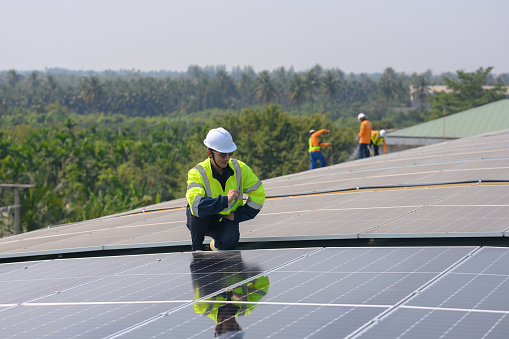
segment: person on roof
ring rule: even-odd
[[[191,169],[188,174],[186,197],[188,202],[186,210],[187,220],[186,225],[190,231],[193,251],[200,250],[205,250],[204,237],[208,236],[213,237],[209,247],[213,250],[231,250],[236,248],[240,237],[239,223],[254,218],[262,208],[265,200],[265,191],[262,182],[245,163],[232,157],[233,153],[237,148],[229,132],[220,126],[209,131],[204,141],[208,158]],[[246,203],[243,202],[243,193],[248,196]]]
[[[330,130],[323,129],[316,131],[312,129],[309,132],[309,147],[308,149],[310,157],[310,169],[315,169],[317,165],[317,161],[320,161],[320,166],[323,167],[327,166],[326,161],[319,147],[330,147],[333,145],[330,143],[319,143],[319,137],[321,134],[328,133],[330,134]]]
[[[378,156],[379,154],[379,147],[382,142],[385,154],[387,154],[387,148],[385,140],[385,136],[386,132],[385,130],[375,131],[377,130],[372,130],[371,135],[371,145],[373,145],[374,155],[374,156]]]
[[[358,115],[358,121],[361,122],[360,130],[359,135],[360,139],[359,140],[358,159],[366,158],[370,156],[369,148],[368,148],[371,143],[371,135],[372,127],[371,123],[367,120],[366,116],[363,112]]]

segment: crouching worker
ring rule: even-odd
[[[265,193],[263,184],[247,165],[239,160],[232,158],[233,153],[237,148],[229,132],[220,127],[209,131],[204,141],[208,158],[204,161],[198,164],[188,172],[187,189],[186,196],[188,203],[186,212],[187,216],[187,226],[191,233],[192,251],[205,250],[204,237],[209,236],[213,238],[210,244],[211,250],[232,250],[236,248],[240,237],[239,223],[253,218],[260,212],[265,200]],[[249,196],[244,206],[243,193]]]

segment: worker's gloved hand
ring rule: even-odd
[[[328,131],[326,132],[330,134],[330,130],[326,130]]]

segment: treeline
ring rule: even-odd
[[[458,75],[432,76],[430,72],[409,75],[398,73],[392,68],[388,68],[381,74],[365,75],[348,75],[338,69],[325,69],[317,65],[308,71],[298,72],[282,67],[271,72],[265,71],[257,73],[251,68],[234,68],[230,73],[223,67],[207,67],[190,66],[187,72],[177,75],[173,73],[165,77],[143,76],[136,72],[116,74],[112,72],[99,73],[85,76],[61,72],[41,72],[34,71],[24,75],[13,69],[0,74],[0,115],[8,114],[12,110],[22,108],[38,114],[47,113],[48,105],[57,103],[78,114],[88,114],[92,112],[101,112],[136,117],[170,116],[177,117],[193,113],[214,110],[231,110],[236,111],[250,107],[263,107],[269,104],[276,104],[289,113],[299,115],[313,113],[325,114],[332,122],[353,116],[359,111],[365,111],[375,120],[395,118],[401,120],[394,108],[409,108],[413,97],[423,103],[430,96],[429,85],[458,81]],[[494,76],[490,68],[481,85],[509,85],[509,74]],[[414,117],[410,117],[410,124],[424,120],[426,111],[421,111]]]
[[[193,122],[160,117],[150,121],[152,127],[140,135],[134,118],[119,119],[122,128],[112,129],[106,128],[111,123],[106,116],[96,116],[96,123],[84,128],[90,118],[70,115],[60,107],[51,108],[62,112],[48,112],[62,115],[63,123],[54,124],[50,127],[34,127],[22,124],[0,132],[0,183],[34,184],[35,188],[24,190],[21,195],[22,209],[21,227],[23,231],[70,222],[80,221],[129,210],[158,202],[184,197],[188,170],[206,157],[203,140],[210,128],[222,126],[231,132],[238,147],[235,157],[248,163],[259,177],[264,179],[306,170],[309,166],[307,151],[307,131],[312,128],[328,128],[333,132],[327,139],[334,144],[332,155],[337,162],[346,160],[355,147],[356,126],[338,128],[322,115],[299,117],[289,115],[276,106],[269,106],[263,110],[248,109],[240,113],[228,113],[219,117]],[[0,221],[3,225],[1,236],[13,233],[12,216],[4,212]],[[12,192],[4,190],[0,200],[0,206],[11,206],[14,200]]]

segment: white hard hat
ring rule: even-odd
[[[379,133],[382,138],[385,138],[386,132],[385,130],[380,130],[380,132]]]
[[[366,118],[366,115],[363,113],[359,113],[358,118],[358,120]]]
[[[311,129],[309,132],[309,134],[312,134],[316,132],[314,129]]]
[[[232,137],[228,131],[221,127],[215,129],[211,129],[208,133],[204,143],[207,147],[222,153],[229,153],[234,151],[238,148],[233,141]]]

